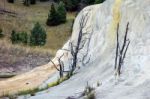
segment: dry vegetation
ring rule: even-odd
[[[3,76],[3,73],[19,73],[25,72],[34,68],[35,67],[45,64],[47,64],[49,61],[51,52],[52,53],[56,53],[50,50],[46,50],[38,47],[33,48],[27,47],[22,46],[24,45],[13,45],[8,43],[7,40],[8,39],[2,39],[4,40],[0,40],[0,47],[1,45],[0,50],[0,72],[2,73],[0,76],[1,78],[1,75]]]
[[[5,1],[7,0],[2,0],[0,3],[0,9],[4,9],[8,11],[15,12],[16,14],[17,15],[13,15],[6,13],[0,13],[0,27],[3,31],[5,36],[5,38],[0,40],[0,72],[10,72],[23,71],[27,71],[37,66],[45,64],[49,62],[50,56],[53,57],[58,49],[62,47],[62,46],[67,40],[71,34],[71,28],[73,21],[75,17],[75,13],[68,13],[67,16],[67,22],[58,26],[53,27],[49,27],[45,24],[48,14],[50,7],[51,2],[46,2],[38,3],[29,7],[24,6],[21,1],[23,0],[16,0],[15,4],[10,4]],[[12,31],[12,30],[21,31],[25,31],[29,33],[33,27],[36,22],[40,22],[41,25],[46,29],[47,35],[47,42],[45,46],[41,47],[32,47],[21,45],[12,45],[10,39],[10,35]]]
[[[40,22],[41,25],[46,29],[48,37],[47,38],[47,42],[45,46],[43,47],[50,49],[56,50],[61,47],[64,43],[65,42],[66,42],[68,38],[71,34],[71,29],[72,23],[75,17],[75,13],[68,13],[67,16],[67,22],[58,26],[54,27],[50,27],[46,26],[45,22],[46,22],[51,3],[49,2],[38,3],[29,7],[23,6],[23,4],[18,0],[17,1],[15,4],[11,4],[5,3],[5,8],[3,2],[0,2],[0,7],[8,10],[14,12],[18,13],[17,14],[16,16],[12,16],[7,14],[0,14],[0,28],[2,28],[7,36],[9,37],[13,29],[17,31],[27,31],[29,34],[31,30],[36,22]]]

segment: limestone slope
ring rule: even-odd
[[[90,6],[81,11],[77,17],[73,29],[73,33],[71,39],[66,43],[62,49],[69,49],[69,42],[76,44],[79,31],[80,30],[79,25],[81,19],[84,16],[88,17],[88,20],[83,30],[86,33],[88,33],[87,37],[82,39],[91,38],[86,40],[86,44],[80,52],[79,51],[78,59],[82,59],[85,58],[85,62],[90,59],[88,63],[83,65],[84,62],[78,61],[78,65],[81,68],[76,70],[77,73],[68,80],[55,87],[49,89],[45,91],[38,93],[34,96],[29,98],[34,99],[65,99],[70,96],[77,96],[83,91],[85,87],[87,82],[92,86],[96,87],[96,93],[97,99],[149,99],[150,97],[149,93],[150,89],[149,90],[150,84],[149,86],[150,78],[150,20],[150,0],[107,0],[102,4]],[[117,24],[120,23],[119,32],[119,41],[122,45],[123,39],[125,34],[126,26],[129,21],[129,25],[128,38],[130,40],[130,44],[122,68],[120,77],[115,78],[115,72],[114,68],[115,60],[116,42],[116,38]],[[60,56],[64,53],[64,56],[62,60],[67,68],[71,62],[71,56],[69,51],[59,50],[57,53],[56,58]],[[96,86],[97,82],[103,83],[97,88]],[[54,80],[54,77],[49,79],[46,83]],[[83,56],[86,55],[86,58]]]

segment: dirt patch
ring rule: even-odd
[[[51,55],[50,54],[51,52],[46,51],[42,49],[36,48],[38,49],[34,48],[26,47],[19,45],[13,45],[8,42],[6,41],[8,40],[0,40],[0,47],[1,45],[0,50],[0,74],[9,73],[14,73],[18,74],[26,72],[33,69],[33,68],[43,65],[47,64],[50,60]]]

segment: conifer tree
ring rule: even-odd
[[[51,6],[50,12],[49,10],[48,18],[46,24],[49,26],[54,26],[59,24],[59,16],[58,12],[57,12],[55,7],[53,3]]]
[[[66,22],[66,14],[67,14],[64,3],[61,1],[58,6],[57,11],[59,15],[59,22],[62,23]]]
[[[41,46],[45,45],[46,41],[46,35],[47,37],[46,32],[41,25],[37,22],[34,26],[34,27],[31,32],[30,40],[30,44],[34,46]]]

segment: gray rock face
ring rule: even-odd
[[[86,55],[85,62],[90,58],[90,61],[86,64],[83,65],[83,62],[79,61],[77,65],[81,67],[73,77],[57,86],[49,89],[45,91],[39,93],[35,96],[29,98],[34,99],[65,99],[70,96],[77,96],[83,91],[88,81],[91,86],[94,86],[96,90],[96,95],[97,99],[150,99],[149,90],[150,72],[150,37],[150,0],[107,0],[102,4],[90,6],[81,11],[77,17],[73,29],[73,33],[71,39],[64,45],[63,49],[69,49],[69,42],[73,42],[73,45],[77,43],[78,34],[80,29],[80,21],[84,15],[88,18],[86,25],[83,29],[83,33],[87,33],[83,39],[85,40],[85,46],[79,51],[78,60],[83,59],[84,55]],[[129,28],[127,37],[130,41],[129,47],[127,51],[125,59],[121,69],[121,73],[120,77],[116,77],[114,67],[115,62],[116,40],[116,36],[117,26],[119,22],[119,41],[121,46],[122,46],[126,28],[128,21],[129,23]],[[62,60],[65,64],[66,70],[71,62],[71,53],[63,50],[58,50],[56,57],[60,57],[63,53],[65,54]],[[103,84],[96,88],[97,81]],[[91,38],[89,39],[85,38]]]

